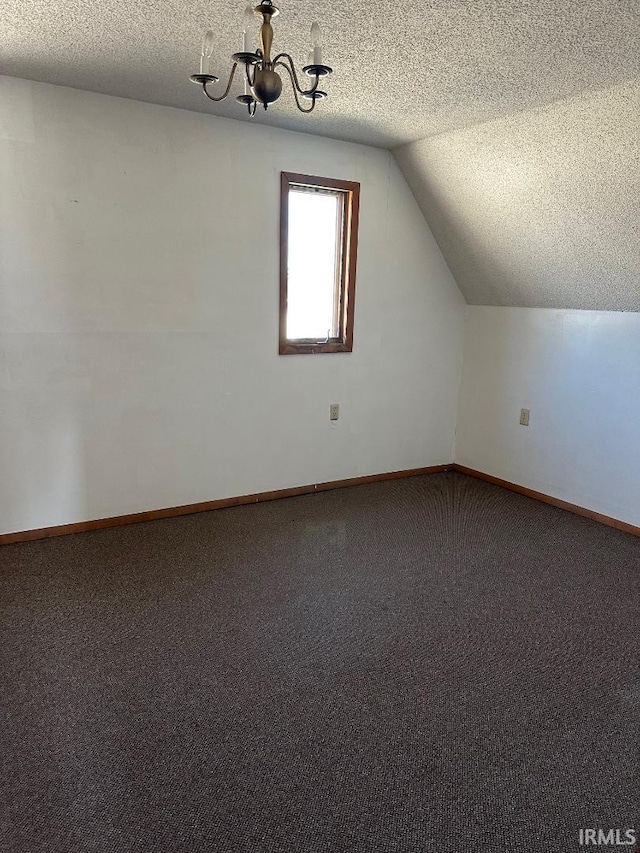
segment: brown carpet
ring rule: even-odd
[[[403,853],[545,853],[577,851],[580,827],[640,829],[640,539],[458,474],[450,473],[361,487],[0,549],[1,621],[0,849],[5,853],[200,851],[258,853],[399,851]]]

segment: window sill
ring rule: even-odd
[[[279,349],[279,355],[303,355],[333,353],[348,353],[352,352],[352,344],[348,342],[330,341],[332,342],[305,342],[281,341]]]

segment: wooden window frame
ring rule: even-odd
[[[360,184],[356,182],[285,172],[281,172],[280,248],[280,298],[279,351],[280,355],[353,352],[353,338],[359,215]],[[340,289],[339,306],[339,335],[327,341],[312,339],[287,339],[288,245],[288,200],[290,187],[306,187],[330,190],[337,190],[344,194],[345,199],[343,209],[339,285]]]

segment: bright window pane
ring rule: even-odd
[[[329,337],[336,337],[340,331],[336,326],[336,277],[340,216],[342,199],[340,195],[291,188],[288,197],[288,287],[287,338],[323,340]]]

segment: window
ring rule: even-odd
[[[280,354],[314,354],[352,351],[360,185],[356,183],[283,172],[281,190],[281,281],[280,304]]]

